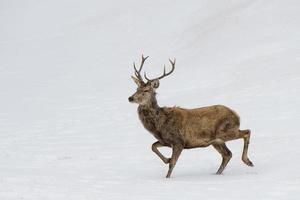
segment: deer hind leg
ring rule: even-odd
[[[161,154],[158,150],[159,147],[162,147],[165,146],[158,141],[152,144],[152,151],[158,155],[165,164],[168,164],[170,162],[170,158],[167,158]]]
[[[225,144],[226,143],[221,143],[223,144],[213,144],[213,146],[222,156],[222,162],[217,172],[215,173],[217,174],[221,174],[227,165],[232,156],[232,154],[230,150],[229,150]]]
[[[250,166],[254,166],[253,164],[248,157],[248,148],[250,140],[250,136],[251,132],[250,130],[239,130],[240,136],[240,137],[244,139],[244,144],[242,156],[242,160],[246,165]]]
[[[172,172],[180,155],[183,149],[184,148],[180,145],[175,145],[177,146],[173,146],[172,149],[172,154],[169,164],[169,168],[166,178],[170,178]]]

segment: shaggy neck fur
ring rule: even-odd
[[[156,94],[154,94],[151,98],[149,102],[145,105],[139,105],[139,108],[146,109],[150,111],[156,111],[160,109],[160,108],[157,102],[156,98]]]
[[[158,105],[157,102],[156,97],[154,94],[153,96],[149,102],[149,103],[145,105],[141,105],[138,107],[138,111],[139,117],[145,128],[149,131],[159,140],[161,139],[161,134],[158,128],[159,119],[161,114],[161,109]]]
[[[158,116],[160,111],[160,108],[157,102],[156,98],[156,94],[154,94],[150,100],[146,105],[139,105],[138,109],[139,115],[143,115],[145,117],[151,117],[155,118],[155,116]],[[142,118],[141,120],[143,121]]]

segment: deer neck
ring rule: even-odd
[[[153,114],[158,115],[160,111],[160,108],[157,102],[155,94],[151,99],[148,104],[143,105],[139,105],[138,110],[146,111],[150,113],[148,114]]]
[[[156,134],[158,131],[158,125],[157,127],[160,118],[161,110],[161,109],[157,103],[156,97],[154,96],[149,103],[145,105],[141,105],[138,107],[138,111],[139,117],[143,124],[145,128],[151,132],[151,133]]]

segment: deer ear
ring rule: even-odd
[[[151,81],[151,86],[156,89],[157,88],[159,87],[159,79],[155,79]]]
[[[139,80],[140,79],[135,78],[137,77],[132,76],[131,77],[133,80],[137,85],[138,86],[142,85],[141,84]]]

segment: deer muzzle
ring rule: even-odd
[[[134,100],[132,96],[131,96],[128,98],[129,102],[133,102],[133,100]]]

